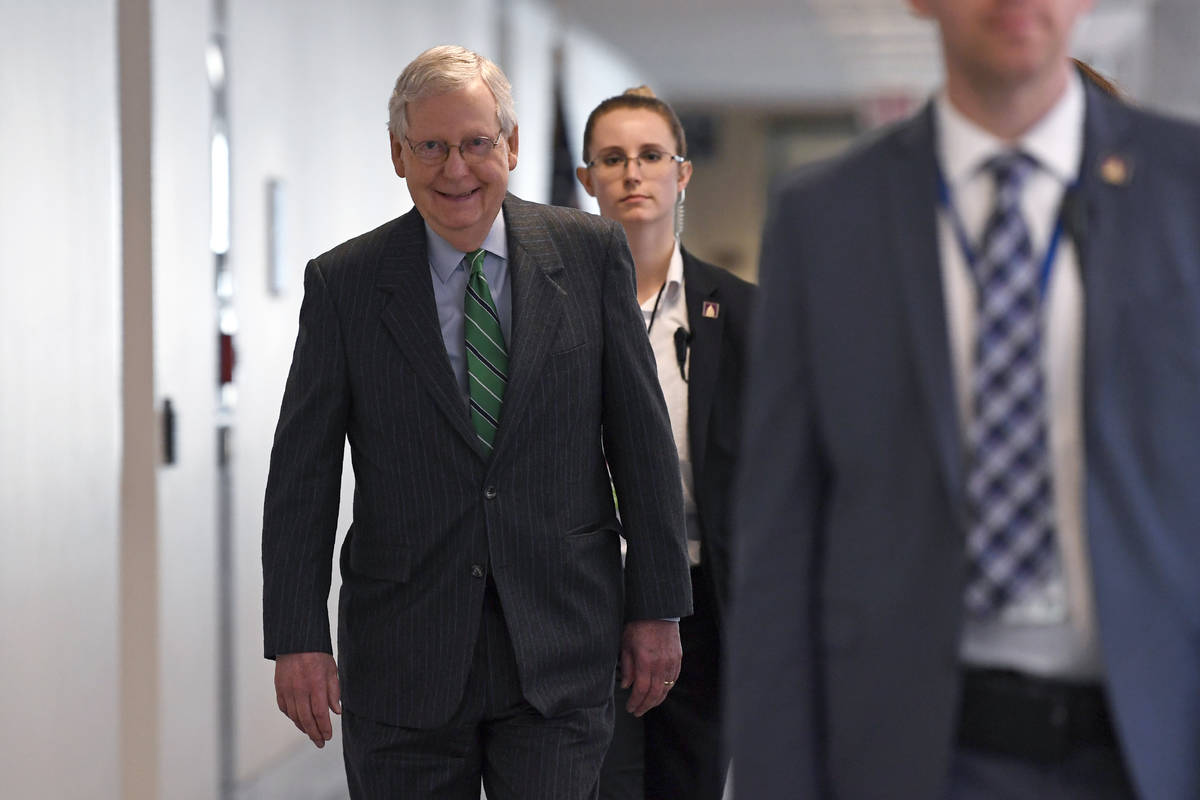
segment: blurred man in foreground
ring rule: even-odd
[[[735,572],[731,694],[736,791],[738,797],[1063,798],[1200,797],[1200,535],[1200,495],[1192,485],[1200,463],[1200,135],[1195,128],[1127,107],[1084,80],[1067,59],[1071,31],[1091,0],[910,0],[915,10],[939,24],[946,70],[946,86],[920,114],[850,153],[791,181],[776,198],[764,240],[760,315],[748,399]]]

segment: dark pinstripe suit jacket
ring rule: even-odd
[[[504,202],[513,304],[510,377],[493,455],[486,459],[469,422],[467,407],[450,368],[436,314],[423,221],[416,209],[313,260],[307,267],[299,332],[272,453],[263,530],[265,655],[332,650],[326,613],[344,441],[350,442],[355,481],[353,521],[341,554],[342,577],[338,640],[343,703],[357,714],[408,727],[433,727],[449,719],[461,700],[476,641],[487,575],[495,582],[512,638],[526,699],[544,714],[603,703],[610,695],[623,620],[683,616],[691,611],[677,462],[668,419],[635,296],[631,259],[619,225],[580,212],[529,203],[509,195]],[[621,502],[621,523],[614,514],[609,468]],[[619,534],[629,543],[624,572],[619,559]]]

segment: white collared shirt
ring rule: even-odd
[[[677,241],[671,259],[665,283],[660,294],[640,304],[656,362],[659,380],[666,402],[678,455],[686,513],[693,516],[696,510],[688,433],[688,385],[683,376],[690,368],[690,350],[686,353],[682,374],[677,355],[675,336],[677,330],[690,331],[686,303],[682,255]]]
[[[998,621],[983,623],[967,617],[962,648],[963,661],[975,665],[1010,667],[1034,674],[1070,678],[1096,678],[1100,673],[1090,569],[1086,549],[1084,507],[1084,446],[1082,425],[1083,289],[1076,248],[1068,236],[1061,236],[1043,300],[1044,332],[1042,353],[1059,559],[1048,580],[1003,611]],[[1085,98],[1081,79],[1073,70],[1066,91],[1054,107],[1015,144],[1039,164],[1022,189],[1021,208],[1030,230],[1034,252],[1041,258],[1049,246],[1066,189],[1077,180],[1082,156]],[[978,243],[994,203],[994,183],[989,173],[981,169],[988,159],[1013,147],[975,125],[955,109],[943,91],[934,101],[939,159],[955,210],[971,243]],[[960,424],[964,442],[972,415],[971,382],[977,319],[974,283],[947,209],[939,211],[939,239],[943,285]]]

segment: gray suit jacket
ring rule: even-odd
[[[691,609],[676,451],[635,295],[632,263],[619,225],[579,212],[527,203],[510,195],[504,202],[513,304],[510,374],[493,454],[482,452],[445,352],[434,302],[423,221],[416,209],[311,261],[307,269],[299,332],[272,453],[263,529],[265,655],[332,649],[326,613],[344,441],[349,440],[355,477],[353,521],[341,554],[339,662],[344,705],[357,714],[408,727],[432,727],[447,721],[460,702],[474,652],[487,577],[494,581],[511,635],[526,699],[544,714],[603,703],[609,696],[623,620],[685,616]],[[621,522],[614,513],[609,469],[621,502]],[[618,555],[621,534],[629,545],[624,572]]]
[[[782,189],[766,229],[762,265],[763,300],[752,358],[739,502],[732,644],[731,710],[738,796],[750,797],[934,798],[940,796],[948,768],[960,690],[959,647],[965,568],[964,450],[957,421],[939,266],[932,114],[929,110],[836,161],[809,172]],[[1200,797],[1200,459],[1200,135],[1195,128],[1128,107],[1088,87],[1083,171],[1070,226],[1080,248],[1085,298],[1084,393],[1087,534],[1107,683],[1119,736],[1137,785],[1146,798]],[[1114,155],[1130,168],[1127,182],[1102,167]]]

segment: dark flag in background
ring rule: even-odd
[[[563,91],[563,49],[561,44],[555,48],[554,57],[553,103],[554,109],[553,145],[550,195],[550,204],[577,208],[575,165],[572,158],[568,138]]]

